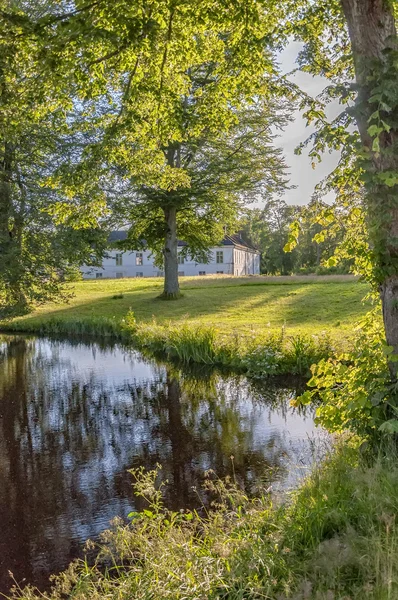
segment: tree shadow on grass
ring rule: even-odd
[[[37,322],[54,318],[67,321],[76,319],[95,318],[103,317],[120,321],[132,310],[136,317],[138,323],[147,323],[154,319],[160,324],[190,320],[205,323],[222,326],[228,320],[226,328],[235,330],[252,324],[258,327],[263,317],[264,327],[271,317],[273,326],[278,327],[286,323],[290,326],[302,325],[307,328],[313,324],[315,329],[319,329],[319,324],[332,328],[337,321],[347,323],[356,321],[368,309],[361,302],[365,292],[364,288],[356,283],[320,284],[310,285],[306,283],[302,285],[296,283],[286,291],[286,284],[264,286],[260,292],[258,286],[249,287],[225,286],[222,294],[219,288],[202,287],[188,292],[186,287],[184,297],[176,302],[159,302],[156,297],[156,291],[151,287],[150,292],[142,288],[126,292],[114,297],[114,290],[99,298],[86,298],[80,303],[77,298],[68,305],[53,305],[18,320],[18,329],[22,331],[25,324],[27,330]],[[3,323],[9,331],[12,327],[12,323]]]
[[[321,323],[332,326],[336,321],[345,322],[355,322],[370,309],[371,303],[363,301],[366,291],[362,286],[350,286],[349,291],[344,283],[332,290],[323,288],[318,284],[313,286],[299,286],[299,293],[295,294],[283,290],[278,300],[281,310],[281,318],[289,325],[298,325],[311,322],[315,324]],[[264,306],[266,299],[264,298],[245,307],[249,310],[255,311]]]

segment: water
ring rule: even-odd
[[[142,465],[151,469],[158,463],[162,465],[162,476],[169,481],[165,489],[165,503],[172,508],[200,506],[201,485],[206,470],[212,469],[221,477],[234,472],[239,483],[253,494],[260,485],[272,484],[275,488],[292,485],[313,459],[312,448],[317,444],[312,412],[300,413],[290,408],[289,403],[296,392],[294,386],[252,383],[240,376],[226,376],[209,371],[194,374],[146,360],[139,353],[95,344],[70,343],[22,336],[0,336],[0,593],[10,589],[9,569],[18,582],[33,584],[45,589],[50,574],[64,569],[72,558],[81,555],[85,540],[97,537],[115,515],[125,518],[130,511],[142,509],[142,502],[133,496],[131,469]]]

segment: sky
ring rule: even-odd
[[[288,204],[305,204],[309,202],[316,186],[327,174],[331,172],[337,163],[338,155],[335,151],[331,154],[326,153],[322,158],[322,162],[313,169],[306,150],[300,155],[294,155],[294,149],[310,135],[313,130],[307,126],[299,111],[295,111],[294,120],[279,137],[276,142],[283,150],[290,174],[290,183],[297,188],[288,190],[283,198]],[[292,78],[304,91],[313,96],[319,94],[327,84],[326,80],[321,77],[314,77],[306,73],[297,73]],[[295,61],[301,46],[300,42],[292,42],[280,56],[280,61],[283,72],[287,73],[295,68]],[[339,107],[337,103],[331,105],[328,112],[330,116],[338,114]]]

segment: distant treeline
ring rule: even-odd
[[[327,205],[318,201],[311,202],[307,205],[289,205],[283,200],[278,199],[268,201],[264,209],[256,208],[248,211],[242,225],[242,236],[262,252],[261,273],[273,275],[346,273],[350,272],[351,259],[340,260],[336,266],[328,266],[324,263],[333,255],[339,243],[343,240],[345,233],[343,226],[336,232],[335,228],[330,228],[330,234],[322,235],[323,241],[315,241],[314,237],[321,232],[325,232],[325,225],[316,222],[317,215],[324,211]],[[300,221],[300,233],[297,246],[290,252],[285,252],[284,248],[288,241],[291,224]]]

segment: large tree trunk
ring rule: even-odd
[[[5,142],[3,152],[0,159],[0,277],[6,292],[4,296],[6,306],[1,307],[2,313],[6,314],[10,311],[16,311],[25,312],[27,305],[27,300],[21,276],[20,258],[22,243],[22,236],[25,213],[26,197],[26,191],[21,181],[19,173],[17,173],[17,181],[20,191],[19,211],[14,205],[12,194],[12,181],[16,172],[15,157],[15,150],[11,144]]]
[[[12,176],[12,150],[9,144],[4,143],[4,149],[0,161],[0,245],[2,257],[4,256],[8,249],[11,240],[9,225],[12,214],[11,182]]]
[[[376,263],[375,269],[379,284],[387,343],[394,348],[394,353],[398,355],[398,185],[388,186],[376,177],[382,173],[393,172],[398,176],[398,99],[393,106],[385,108],[377,103],[369,101],[375,88],[387,84],[387,77],[391,87],[391,69],[387,76],[385,66],[390,59],[388,50],[398,50],[397,34],[393,11],[393,2],[389,0],[340,0],[347,21],[352,47],[358,93],[356,116],[358,127],[363,145],[370,153],[370,158],[367,189],[368,221],[371,241]],[[380,149],[373,147],[373,140],[368,132],[370,116],[378,109],[382,119],[391,125],[390,129],[382,132],[380,136]],[[398,362],[390,362],[390,370],[394,380],[398,373]]]
[[[164,209],[164,214],[166,226],[165,242],[163,251],[164,257],[164,271],[165,275],[164,280],[164,290],[161,298],[169,300],[170,299],[176,299],[180,297],[180,291],[178,277],[178,250],[177,227],[177,222],[176,217],[177,213],[176,208],[171,206]]]

